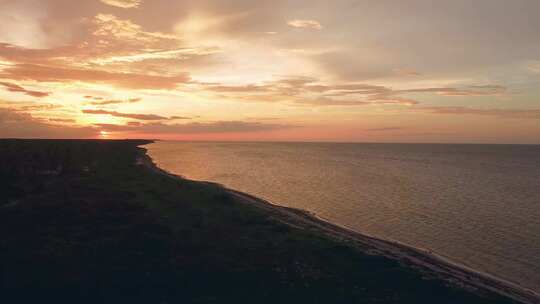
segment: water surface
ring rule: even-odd
[[[324,218],[360,232],[430,250],[461,264],[498,276],[540,292],[540,146],[510,145],[374,144],[288,143],[246,143],[172,142],[162,141],[148,146],[149,154],[160,167],[191,179],[213,181],[263,198],[280,205],[309,210]]]

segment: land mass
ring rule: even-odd
[[[127,302],[138,303],[277,303],[539,303],[537,295],[486,275],[462,268],[421,250],[363,235],[324,221],[305,211],[276,206],[252,196],[211,183],[191,181],[168,173],[156,167],[140,146],[151,141],[45,140],[0,140],[0,297],[4,303],[22,303],[40,301],[91,303]]]

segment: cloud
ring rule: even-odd
[[[12,110],[19,111],[27,112],[42,111],[46,111],[55,110],[59,109],[64,107],[63,106],[58,104],[32,104],[28,105],[18,105]]]
[[[99,68],[117,72],[138,72],[144,74],[151,72],[167,75],[177,72],[181,62],[183,69],[188,64],[195,66],[208,66],[211,62],[211,57],[220,52],[219,48],[208,46],[200,47],[186,46],[184,41],[175,34],[170,34],[157,31],[145,31],[141,26],[127,19],[122,19],[110,14],[98,14],[94,17],[79,22],[81,27],[78,40],[65,43],[58,47],[39,49],[35,49],[18,46],[0,41],[0,56],[13,63],[34,64],[66,68]]]
[[[532,61],[534,62],[529,62],[526,67],[530,72],[535,73],[539,73],[540,75],[540,61]]]
[[[500,85],[471,85],[463,87],[432,87],[405,89],[394,89],[385,86],[360,83],[348,83],[344,82],[332,83],[325,83],[316,78],[310,77],[283,77],[285,78],[258,84],[233,85],[211,84],[198,84],[206,91],[219,93],[220,97],[240,100],[266,102],[288,102],[320,106],[338,106],[381,105],[396,105],[411,106],[419,104],[417,100],[404,96],[408,94],[422,93],[453,97],[454,96],[499,96],[507,93],[507,88]]]
[[[28,96],[37,97],[39,98],[49,96],[50,94],[49,92],[45,92],[28,90],[18,85],[12,83],[6,82],[0,82],[0,85],[5,87],[8,91],[13,92],[19,92],[28,95]]]
[[[8,43],[4,43],[0,42],[0,58],[2,58],[10,61],[10,64],[19,62],[22,63],[43,63],[52,61],[53,58],[64,57],[73,57],[77,54],[73,48],[69,47],[56,48],[44,49],[36,49],[23,47],[15,45]]]
[[[379,49],[375,45],[363,48],[347,47],[329,51],[316,53],[306,56],[311,61],[326,73],[335,77],[344,82],[350,82],[365,81],[387,77],[396,77],[395,66],[404,64],[400,62],[394,62],[395,57],[389,56],[385,56],[387,51],[383,49]]]
[[[117,104],[136,103],[141,101],[143,99],[139,98],[132,98],[124,100],[99,100],[102,99],[103,98],[98,99],[98,100],[89,102],[90,105],[101,106],[106,105]],[[96,97],[89,96],[91,98],[86,98],[89,99],[93,99]],[[89,97],[88,96],[84,96],[87,97]]]
[[[42,65],[28,64],[15,64],[6,68],[0,73],[0,77],[21,80],[32,80],[42,82],[85,82],[107,84],[113,85],[119,87],[134,89],[175,89],[179,84],[188,82],[191,78],[185,73],[173,76],[147,75],[142,74],[111,72],[101,70],[54,67]]]
[[[306,99],[302,99],[297,101],[297,103],[308,105],[317,106],[355,106],[378,105],[389,105],[406,106],[410,106],[418,104],[419,102],[410,99],[394,98],[379,98],[371,100],[372,99],[341,99],[335,98],[319,97],[321,98]]]
[[[63,106],[59,104],[44,103],[30,102],[18,102],[6,101],[0,100],[0,107],[3,108],[5,107],[14,112],[32,112],[57,110],[63,108]]]
[[[142,0],[99,0],[102,2],[108,5],[123,8],[135,8],[139,7],[142,2]]]
[[[192,119],[191,117],[181,116],[171,116],[170,115],[169,120],[183,120]]]
[[[367,129],[364,131],[371,132],[379,132],[394,131],[401,130],[404,128],[400,127],[384,127],[380,128],[373,128]]]
[[[296,127],[289,125],[275,124],[255,122],[235,121],[220,121],[216,122],[200,123],[196,122],[183,124],[150,123],[146,124],[139,123],[123,125],[107,124],[94,124],[98,127],[105,131],[115,132],[135,132],[142,133],[165,134],[184,134],[235,133],[259,132]]]
[[[520,119],[540,119],[540,109],[510,109],[488,108],[482,108],[482,109],[458,106],[458,107],[443,107],[422,107],[412,108],[413,110],[423,112],[438,114],[468,115],[494,116],[499,118]]]
[[[52,122],[69,123],[75,123],[76,121],[75,119],[59,118],[48,118],[48,121]]]
[[[396,97],[395,98],[391,97],[372,97],[368,99],[371,101],[371,104],[389,105],[393,105],[412,106],[421,103],[417,101],[412,99]]]
[[[47,15],[44,3],[40,1],[20,1],[0,1],[0,20],[2,20],[2,29],[0,32],[0,41],[28,47],[44,48],[48,46],[49,40],[46,32],[42,24]]]
[[[113,40],[121,41],[131,45],[143,43],[154,43],[154,49],[157,45],[161,48],[167,46],[173,46],[182,41],[176,35],[159,32],[152,32],[144,31],[141,26],[126,19],[121,19],[111,14],[99,14],[94,17],[93,22],[95,28],[92,34],[102,39]]]
[[[124,113],[115,111],[111,111],[99,109],[97,110],[90,109],[86,109],[81,111],[85,114],[108,115],[116,117],[127,118],[146,121],[167,120],[184,120],[191,119],[190,117],[178,116],[173,116],[167,117],[159,115],[153,114],[146,114]]]
[[[221,49],[212,45],[203,45],[196,40],[190,43],[195,45],[187,45],[185,38],[180,35],[155,31],[145,31],[142,26],[127,19],[122,19],[110,14],[98,14],[92,20],[88,30],[90,35],[85,42],[81,45],[83,53],[86,57],[88,64],[113,68],[117,70],[138,71],[145,74],[151,71],[163,74],[173,73],[180,68],[200,66],[208,67],[212,62],[213,58],[221,53]]]
[[[481,120],[500,121],[496,117],[532,116],[522,110],[537,108],[536,91],[539,57],[538,19],[533,16],[540,4],[532,0],[523,5],[505,6],[502,0],[478,0],[483,3],[472,8],[466,0],[446,1],[435,9],[424,6],[422,0],[396,2],[386,1],[374,6],[365,1],[336,1],[329,5],[323,1],[297,1],[222,1],[34,0],[0,1],[0,14],[4,31],[0,33],[0,94],[20,99],[54,94],[54,103],[64,105],[64,109],[52,109],[39,105],[11,106],[17,112],[28,112],[49,124],[71,123],[45,119],[76,119],[80,124],[102,121],[128,121],[131,129],[154,122],[154,128],[167,128],[185,117],[169,117],[181,107],[192,118],[203,109],[215,120],[249,120],[244,117],[263,115],[280,117],[282,123],[297,118],[317,126],[324,121],[332,128],[348,124],[358,126],[357,115],[366,115],[368,120],[384,112],[382,120],[406,116],[423,117],[422,111],[440,119],[462,121],[472,130]],[[123,98],[140,96],[154,100],[151,111],[144,103],[134,104]],[[115,110],[103,117],[80,113],[80,109]],[[524,128],[534,121],[522,119],[506,121]],[[115,119],[112,115],[150,115],[141,120],[127,117]],[[422,107],[423,98],[431,105],[447,107],[436,110]],[[504,109],[511,102],[520,110],[509,112]],[[458,117],[459,114],[492,116]],[[237,111],[224,113],[232,105]],[[508,89],[496,84],[512,84]],[[96,98],[77,98],[94,94]],[[515,18],[524,14],[532,18]]]
[[[314,20],[298,19],[294,19],[296,20],[291,20],[286,23],[291,27],[308,29],[315,30],[321,30],[323,27],[318,21]]]
[[[101,110],[97,110],[85,109],[87,110],[82,110],[83,113],[88,114],[109,115],[116,117],[127,118],[129,118],[139,120],[167,120],[172,119],[167,117],[153,114],[142,114],[124,113],[113,111]],[[173,119],[177,119],[179,118],[175,118]]]
[[[209,47],[200,48],[186,47],[178,36],[157,31],[145,31],[140,25],[113,15],[99,14],[92,18],[80,21],[84,26],[78,39],[59,47],[44,49],[31,49],[0,42],[0,78],[8,79],[12,82],[30,80],[42,82],[71,83],[75,85],[82,84],[101,84],[118,88],[135,89],[174,90],[181,84],[190,82],[191,78],[185,70],[193,66],[204,65],[211,66],[211,55],[219,50]],[[38,97],[44,97],[46,93],[27,90],[26,94]],[[10,86],[10,90],[25,93],[14,86]],[[100,103],[96,100],[92,105],[103,105],[112,103]]]
[[[429,88],[411,89],[399,90],[393,92],[395,93],[434,93],[445,96],[488,96],[501,95],[507,92],[507,88],[499,85],[473,85],[463,88],[450,88],[446,87],[438,88]]]
[[[384,98],[381,94],[392,92],[392,90],[382,86],[358,83],[327,84],[319,82],[318,78],[298,76],[296,77],[284,77],[280,79],[259,84],[235,85],[237,86],[214,84],[201,84],[204,90],[219,93],[226,97],[243,100],[272,102],[289,101],[302,104],[323,105],[359,105],[379,103],[396,104],[403,103],[404,99],[397,102],[400,98]],[[377,98],[366,98],[366,96],[377,96]],[[412,103],[409,99],[407,103]]]
[[[110,14],[98,14],[92,18],[86,18],[80,22],[81,29],[77,40],[70,43],[65,43],[57,47],[36,49],[8,43],[0,39],[0,56],[11,61],[22,63],[52,64],[66,66],[74,66],[83,64],[106,65],[115,63],[127,65],[131,63],[149,60],[185,60],[199,56],[206,56],[216,52],[216,49],[207,47],[200,49],[192,47],[186,47],[181,39],[177,35],[154,31],[146,31],[139,25],[127,19],[122,19]]]
[[[398,68],[393,70],[396,75],[399,76],[421,76],[422,74],[416,71],[408,69],[407,69]]]
[[[80,127],[67,125],[65,124],[59,125],[48,123],[47,121],[38,119],[27,113],[22,113],[14,111],[10,109],[0,108],[0,137],[5,138],[84,138],[95,137],[98,135],[98,131],[94,128],[90,127]]]
[[[176,59],[184,61],[193,58],[191,57],[210,55],[219,53],[220,49],[216,48],[212,48],[181,48],[168,50],[152,51],[126,55],[117,55],[105,58],[96,59],[90,62],[100,65],[104,65],[118,63],[132,63],[145,61],[172,60]]]
[[[84,97],[85,99],[98,100],[102,100],[105,98],[98,96],[85,95]]]
[[[380,2],[375,8],[369,1],[354,1],[354,6],[345,1],[333,1],[331,10],[324,13],[324,7],[310,8],[310,13],[323,16],[330,35],[316,38],[320,45],[330,44],[342,46],[345,52],[337,52],[325,58],[312,57],[313,62],[326,61],[323,65],[325,71],[349,81],[388,77],[395,77],[395,68],[410,67],[434,78],[443,79],[461,79],[497,77],[511,79],[510,70],[524,60],[538,60],[540,52],[539,36],[535,34],[540,25],[540,21],[534,20],[532,24],[526,19],[518,16],[531,15],[532,11],[540,9],[540,1],[523,1],[523,5],[510,7],[500,0],[479,0],[482,4],[478,7],[472,8],[464,0],[446,1],[437,8],[429,9],[424,0],[411,0],[398,3],[391,1]]]

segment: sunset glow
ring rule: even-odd
[[[0,17],[3,23],[0,32],[0,137],[81,138],[150,138],[196,140],[419,142],[540,143],[540,22],[536,15],[540,10],[540,1],[522,0],[517,6],[501,0],[446,1],[431,5],[422,0],[404,1],[312,1],[242,1],[96,0],[71,1],[61,0],[0,1]]]

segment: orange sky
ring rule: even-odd
[[[0,137],[79,138],[148,138],[196,140],[346,141],[381,142],[540,143],[540,22],[536,15],[540,8],[540,1],[476,0],[473,6],[469,0],[439,1],[416,0],[406,1],[316,1],[259,1],[237,0],[226,1],[118,0],[0,0]]]

